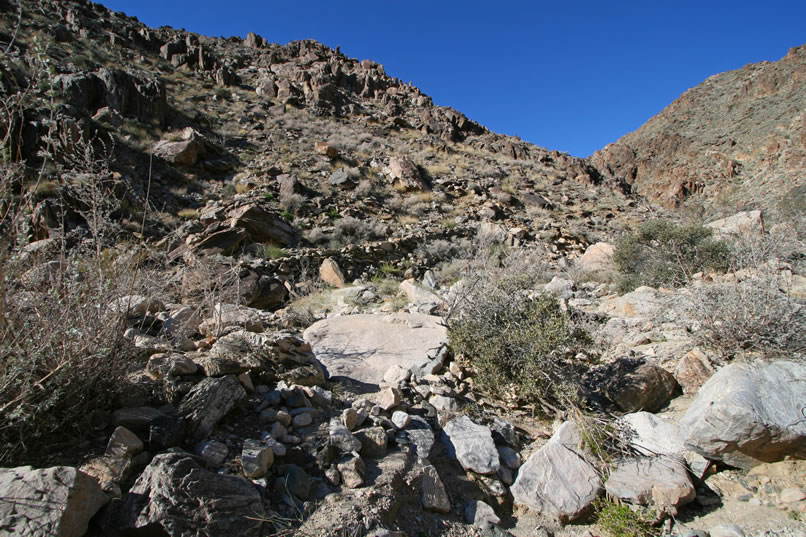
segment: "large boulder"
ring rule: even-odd
[[[737,236],[762,235],[764,231],[764,226],[762,214],[760,210],[740,212],[728,217],[716,220],[706,224],[705,226],[714,230],[715,234],[719,236]]]
[[[589,246],[584,253],[576,263],[579,268],[587,272],[605,272],[615,269],[615,265],[613,260],[614,252],[614,246],[605,242],[599,242]]]
[[[624,415],[618,420],[618,424],[625,430],[627,440],[630,446],[636,453],[646,457],[660,456],[666,458],[673,458],[688,464],[690,473],[700,479],[711,464],[706,459],[690,450],[686,447],[678,425],[652,413],[642,411]]]
[[[260,536],[264,509],[260,494],[253,484],[243,477],[219,474],[205,470],[188,454],[177,452],[157,455],[133,485],[121,509],[119,525],[125,534],[140,535],[169,535],[177,537],[215,536],[219,535]]]
[[[153,154],[160,157],[173,164],[191,167],[195,165],[207,154],[207,145],[202,135],[193,129],[189,127],[183,131],[179,140],[161,140],[153,146]]]
[[[192,388],[183,399],[178,408],[178,413],[188,421],[188,434],[193,444],[205,441],[219,420],[225,416],[238,401],[246,397],[246,392],[234,375],[229,375],[219,378],[206,378]]]
[[[443,428],[451,454],[455,456],[465,470],[481,474],[492,474],[497,472],[500,467],[499,455],[492,437],[492,433],[488,427],[474,423],[468,416],[460,416],[447,423]]]
[[[679,391],[679,387],[673,375],[664,369],[656,365],[628,359],[622,359],[617,362],[612,369],[613,373],[605,385],[605,392],[611,401],[620,409],[625,412],[647,411],[654,412],[661,408]]]
[[[443,345],[447,343],[447,330],[439,317],[416,314],[400,313],[389,315],[362,314],[336,317],[318,321],[304,331],[303,337],[311,345],[316,356],[331,376],[341,376],[378,386],[383,380],[385,372],[393,365],[401,365],[414,371],[426,366],[435,358]]]
[[[299,232],[282,218],[278,212],[267,209],[256,203],[250,203],[233,208],[226,213],[229,218],[230,227],[241,228],[247,231],[250,241],[258,243],[269,243],[282,246],[294,246],[299,240]]]
[[[806,459],[806,422],[802,414],[806,393],[806,364],[790,361],[779,361],[771,363],[735,363],[722,368],[702,386],[680,424],[682,434],[688,447],[711,460],[719,460],[737,467],[750,468],[761,462],[776,462],[788,456]]]
[[[546,516],[564,522],[573,521],[588,512],[593,501],[602,491],[599,476],[594,467],[580,455],[579,447],[581,440],[576,427],[572,422],[566,422],[559,428],[546,445],[531,455],[520,469],[516,481],[511,487],[514,503],[531,508]]]
[[[20,537],[42,537],[46,536],[67,537],[81,537],[86,531],[90,520],[95,514],[108,500],[95,479],[73,467],[60,466],[42,469],[34,469],[29,466],[0,469],[0,535],[12,535]]]

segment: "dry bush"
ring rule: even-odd
[[[386,225],[381,222],[377,222],[373,220],[363,220],[348,216],[335,221],[333,238],[340,243],[359,243],[369,240],[384,239],[388,234],[388,229]]]
[[[34,72],[28,74],[29,86],[24,88],[0,87],[0,285],[0,465],[28,462],[60,452],[62,439],[70,446],[86,431],[91,413],[105,409],[124,387],[123,378],[134,367],[142,367],[136,350],[123,338],[125,317],[111,305],[124,295],[142,294],[154,284],[143,272],[143,254],[139,248],[127,248],[120,253],[111,248],[121,228],[110,216],[121,208],[121,197],[127,193],[126,185],[108,169],[112,151],[110,143],[96,137],[85,138],[75,122],[56,119],[55,94],[50,85],[53,72],[43,60],[44,54],[35,47],[31,57],[23,58]],[[45,106],[51,111],[36,163],[20,161],[14,127],[23,108]],[[36,195],[47,178],[60,178],[46,209],[42,209]],[[50,230],[34,220],[40,210],[51,211],[61,228]],[[28,249],[27,243],[45,233],[51,234],[50,248]],[[6,52],[2,56],[3,65],[14,61]]]
[[[279,198],[279,203],[282,210],[290,213],[295,214],[304,206],[307,200],[303,195],[295,193],[282,193]]]
[[[696,334],[697,344],[714,348],[727,360],[747,353],[768,357],[803,357],[806,352],[806,306],[787,293],[788,283],[782,273],[760,270],[742,281],[734,283],[716,284],[696,289],[689,298],[688,309],[701,328]]]

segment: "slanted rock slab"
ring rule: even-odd
[[[464,469],[470,471],[481,474],[494,474],[500,467],[499,456],[489,428],[475,423],[466,416],[460,416],[447,423],[443,429],[451,451]]]
[[[593,501],[602,491],[598,474],[592,465],[579,455],[578,450],[580,438],[575,425],[571,422],[567,422],[562,425],[545,446],[530,456],[520,469],[517,479],[511,488],[514,503],[528,507],[546,516],[564,522],[572,521],[584,515],[590,508]]]
[[[382,384],[384,375],[392,365],[400,365],[406,368],[415,369],[428,364],[447,340],[447,330],[439,317],[416,314],[397,313],[389,315],[362,314],[336,317],[318,321],[305,330],[303,337],[311,345],[316,356],[331,376],[341,376],[374,385]]]
[[[206,440],[219,420],[225,416],[238,401],[246,397],[246,392],[235,376],[229,375],[221,378],[206,378],[196,385],[183,399],[178,408],[178,413],[188,420],[188,431],[190,439],[194,444]]]
[[[55,536],[60,537],[81,537],[86,531],[90,520],[108,499],[94,479],[88,475],[72,467],[60,466],[43,469],[34,469],[28,466],[0,469],[0,535],[12,535],[23,537]]]
[[[675,514],[677,508],[694,500],[696,494],[695,489],[689,478],[685,465],[678,459],[666,456],[659,456],[625,460],[617,463],[611,472],[605,488],[609,495],[634,504],[651,505],[664,512]]]

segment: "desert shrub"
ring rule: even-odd
[[[596,523],[609,537],[652,537],[660,534],[651,526],[654,519],[653,513],[644,513],[638,510],[633,510],[629,505],[618,503],[603,498],[599,498],[593,502],[596,513]]]
[[[464,357],[474,369],[479,387],[499,395],[511,393],[521,402],[533,404],[543,410],[555,410],[559,401],[576,398],[575,382],[582,370],[575,356],[590,344],[591,339],[579,316],[562,308],[557,298],[551,295],[533,292],[532,288],[541,276],[534,270],[519,271],[510,268],[526,260],[526,256],[520,255],[510,264],[505,258],[503,269],[476,272],[476,277],[468,277],[463,296],[449,316],[449,338],[453,350]]]
[[[282,210],[295,214],[304,206],[306,199],[303,195],[295,193],[281,193],[279,199],[279,203]]]
[[[363,220],[353,217],[347,216],[336,221],[334,225],[334,231],[333,238],[340,243],[360,242],[364,241],[385,238],[388,232],[387,226],[381,222],[377,222],[373,220]]]
[[[752,353],[767,357],[804,355],[806,351],[806,307],[787,293],[787,283],[783,275],[761,270],[742,281],[735,283],[717,284],[696,289],[689,299],[689,311],[700,326],[695,338],[700,345],[713,347],[727,360],[743,353]]]
[[[72,447],[89,430],[88,423],[92,412],[108,409],[111,402],[125,387],[124,378],[138,363],[138,354],[124,337],[124,318],[112,305],[124,295],[142,294],[149,278],[144,272],[142,250],[130,247],[120,253],[110,248],[121,228],[111,217],[121,208],[120,197],[126,186],[110,172],[111,145],[97,136],[87,140],[54,121],[49,123],[35,164],[17,161],[13,128],[16,110],[50,102],[50,70],[43,69],[31,77],[32,86],[18,90],[0,86],[0,180],[0,364],[0,465],[36,462]],[[64,179],[59,201],[52,207],[58,216],[68,213],[76,215],[73,227],[63,223],[60,230],[48,230],[36,225],[32,217],[38,209],[36,195],[50,174]],[[42,237],[42,231],[57,239],[32,253],[25,247],[28,241]],[[28,181],[34,181],[33,188],[20,188]]]
[[[630,291],[642,285],[655,287],[664,286],[679,286],[685,284],[694,273],[707,270],[723,270],[728,267],[730,259],[730,250],[725,242],[712,238],[712,230],[698,225],[677,225],[667,220],[655,219],[640,224],[636,229],[617,242],[614,254],[614,261],[620,273],[617,283],[618,289],[622,292]]]
[[[267,243],[261,245],[261,252],[262,256],[266,259],[276,259],[288,256],[288,251],[285,249],[276,245]]]
[[[19,256],[5,257],[1,267],[4,277],[0,285],[0,435],[0,463],[11,463],[37,456],[37,451],[57,437],[70,442],[86,431],[86,420],[93,411],[106,409],[124,387],[123,379],[138,363],[138,353],[123,336],[125,328],[122,316],[109,307],[121,296],[144,291],[140,285],[145,279],[137,254],[117,255],[106,250],[97,258],[93,247],[89,246],[47,263],[32,264]]]

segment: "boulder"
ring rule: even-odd
[[[696,393],[699,388],[714,374],[714,369],[707,357],[700,349],[693,349],[684,355],[681,359],[674,373],[675,378],[682,388],[684,393]]]
[[[241,462],[244,474],[247,478],[257,479],[265,476],[272,464],[274,459],[274,454],[272,448],[261,444],[259,441],[251,439],[244,440],[241,457]]]
[[[415,163],[408,157],[395,157],[391,158],[389,164],[384,170],[388,176],[392,179],[397,187],[403,190],[427,190],[428,186],[422,177],[419,169]]]
[[[696,493],[685,466],[680,460],[668,457],[649,457],[621,461],[615,464],[610,473],[605,489],[610,496],[635,504],[653,506],[662,512],[673,515],[677,513],[677,508],[694,500]]]
[[[605,391],[612,402],[620,409],[625,412],[635,412],[641,410],[652,412],[656,411],[663,407],[679,389],[678,385],[673,375],[664,369],[651,363],[641,363],[630,360],[621,360],[617,364],[613,375],[605,387]]]
[[[722,368],[703,385],[680,423],[681,432],[688,447],[707,458],[743,468],[750,468],[761,462],[775,462],[787,457],[806,458],[806,424],[801,411],[806,400],[806,364],[792,361],[779,361],[771,363],[735,363]]]
[[[501,520],[490,505],[482,501],[476,500],[471,500],[466,503],[464,507],[464,517],[466,522],[475,526],[483,528],[492,525],[500,524]]]
[[[347,455],[336,461],[336,467],[340,474],[342,483],[348,488],[358,488],[364,484],[365,468],[364,463],[360,457],[353,455]]]
[[[119,425],[113,432],[107,444],[105,452],[106,456],[118,456],[131,458],[143,451],[144,445],[141,439],[130,430]]]
[[[226,460],[229,450],[225,444],[221,442],[213,440],[209,440],[197,445],[194,452],[201,457],[207,464],[215,468],[221,465]]]
[[[232,535],[258,537],[262,535],[262,520],[266,517],[260,494],[253,484],[243,477],[213,473],[200,467],[192,457],[183,452],[157,454],[131,488],[121,508],[119,527],[125,534],[141,534],[170,535],[176,537],[197,537],[201,535]]]
[[[207,146],[203,136],[197,131],[188,126],[181,134],[181,139],[177,140],[160,140],[153,146],[152,150],[153,154],[163,159],[172,164],[190,167],[195,166],[208,153]]]
[[[198,325],[198,329],[201,334],[207,336],[217,336],[228,331],[232,328],[242,328],[248,331],[258,333],[263,331],[264,327],[258,310],[243,306],[232,304],[224,304],[218,303],[213,308],[212,317],[206,319]]]
[[[387,387],[382,390],[378,396],[377,403],[382,410],[388,411],[394,408],[400,404],[402,399],[402,393],[397,387]]]
[[[716,235],[721,236],[736,236],[759,235],[763,234],[764,230],[764,226],[762,214],[761,210],[755,210],[751,211],[740,212],[728,217],[716,220],[706,224],[704,226],[713,229]]]
[[[350,432],[350,430],[337,419],[332,419],[329,425],[329,445],[334,446],[344,452],[360,451],[362,447],[362,443]]]
[[[81,537],[87,530],[89,521],[108,500],[95,479],[73,467],[60,466],[41,469],[26,466],[14,468],[0,468],[0,534],[9,536],[28,537],[52,536],[61,537]]]
[[[233,374],[218,378],[206,378],[194,386],[183,399],[178,408],[178,413],[187,420],[189,438],[194,444],[206,440],[219,420],[225,416],[237,402],[246,397],[246,392]]]
[[[444,300],[432,292],[418,285],[414,279],[408,279],[400,283],[399,290],[406,295],[409,302],[418,306],[429,305],[440,306],[444,304]]]
[[[157,379],[194,374],[198,369],[197,364],[183,354],[169,353],[154,354],[150,357],[146,366],[146,372],[153,377]]]
[[[343,287],[346,283],[344,275],[335,260],[331,258],[326,258],[322,263],[319,270],[320,276],[323,281],[329,285],[339,288]]]
[[[628,444],[637,453],[643,456],[659,456],[667,458],[673,458],[688,464],[690,473],[699,479],[704,475],[710,464],[704,457],[691,451],[686,447],[678,425],[668,421],[661,417],[648,412],[637,412],[622,416],[618,421],[619,425],[625,426]]]
[[[244,229],[247,233],[250,240],[256,243],[269,243],[285,247],[296,245],[300,238],[298,230],[284,220],[277,211],[262,207],[259,203],[254,202],[235,207],[227,212],[230,227]]]
[[[580,437],[576,427],[572,422],[565,422],[542,448],[530,456],[520,469],[516,480],[511,489],[514,503],[531,508],[546,516],[564,522],[576,520],[588,512],[592,503],[602,490],[598,474],[593,466],[579,454]]]
[[[413,370],[429,364],[447,341],[447,330],[439,317],[416,314],[397,313],[389,315],[363,314],[335,317],[318,321],[304,331],[303,338],[310,343],[317,358],[332,376],[342,376],[373,385],[379,385],[388,369],[394,364]]]
[[[448,422],[443,428],[451,455],[455,457],[465,470],[481,474],[492,474],[497,472],[500,467],[499,456],[489,428],[475,423],[466,416],[460,416]]]
[[[589,246],[581,257],[576,262],[577,267],[586,272],[605,272],[615,269],[613,258],[614,252],[614,246],[605,242],[599,242]]]
[[[372,427],[367,429],[363,429],[355,434],[355,436],[361,444],[361,452],[362,456],[372,458],[381,458],[385,456],[387,451],[387,438],[386,431],[381,427]]]

